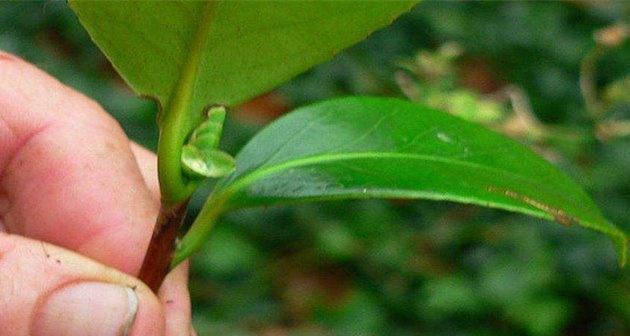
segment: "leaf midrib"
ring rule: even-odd
[[[175,99],[180,99],[189,104],[191,101],[191,96],[199,68],[203,58],[203,51],[208,42],[211,23],[212,9],[214,8],[214,4],[212,1],[208,1],[204,6],[200,21],[192,39],[192,42],[188,51],[189,56],[184,64],[183,68],[178,79],[174,94]]]
[[[526,181],[533,184],[544,190],[545,186],[528,177],[508,171],[476,163],[449,158],[438,157],[424,154],[406,153],[376,152],[347,152],[342,153],[315,155],[282,162],[278,164],[270,165],[261,169],[251,172],[237,179],[225,188],[221,193],[233,194],[255,182],[273,174],[287,169],[308,166],[313,164],[328,163],[338,161],[345,161],[359,159],[406,159],[435,162],[450,164],[496,172]]]
[[[533,183],[539,188],[538,192],[548,189],[543,185],[525,176],[507,171],[475,163],[447,158],[436,157],[428,155],[409,153],[371,152],[348,152],[344,153],[315,155],[268,166],[262,169],[254,171],[239,178],[222,190],[218,189],[212,199],[218,199],[222,202],[228,201],[232,196],[251,183],[285,169],[306,166],[313,164],[366,158],[385,159],[398,158],[447,163],[451,164],[497,172]],[[621,251],[621,264],[624,265],[627,257],[626,252],[627,246],[627,242],[625,234],[615,227],[594,225],[598,220],[588,220],[583,214],[578,216],[577,220],[584,226],[610,235],[614,237],[616,244],[619,244]],[[544,216],[546,212],[540,209],[533,211],[530,209],[519,208],[518,211],[542,218],[551,219],[551,216]],[[498,208],[515,211],[517,209],[503,204],[501,205],[494,205]],[[603,223],[609,223],[604,220]]]

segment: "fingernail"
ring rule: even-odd
[[[135,320],[139,302],[138,297],[133,289],[112,284],[97,282],[81,282],[62,287],[51,293],[37,313],[34,323],[35,336],[73,336],[77,335],[112,336],[127,336],[130,332]]]

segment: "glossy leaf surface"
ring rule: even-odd
[[[356,97],[329,101],[299,109],[268,126],[250,141],[237,156],[237,171],[220,182],[192,229],[184,239],[178,256],[188,255],[200,244],[206,232],[204,220],[216,216],[217,208],[225,209],[303,201],[360,198],[417,198],[468,203],[513,211],[557,221],[566,225],[576,224],[608,234],[613,240],[624,263],[626,252],[626,236],[604,218],[594,203],[579,186],[549,163],[521,144],[476,124],[468,122],[448,114],[396,99]]]
[[[233,157],[222,151],[214,149],[206,149],[200,148],[190,145],[184,145],[182,152],[182,165],[186,173],[193,177],[202,178],[210,177],[213,178],[222,177],[227,175],[234,171],[235,167],[235,162]]]
[[[221,106],[216,106],[208,109],[206,120],[196,127],[187,143],[182,149],[181,162],[185,173],[194,178],[216,178],[225,176],[233,172],[235,168],[235,161],[233,157],[226,153],[218,149],[219,145],[226,113],[226,109]]]

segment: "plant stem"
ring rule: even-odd
[[[164,113],[159,117],[158,121],[160,132],[158,147],[158,171],[163,202],[167,204],[177,204],[188,199],[197,187],[197,183],[186,178],[183,174],[181,163],[182,148],[191,132],[202,121],[204,109],[203,102],[196,99],[195,84],[199,76],[199,67],[203,59],[203,53],[207,48],[207,37],[209,33],[210,25],[214,3],[209,0],[203,8],[203,19],[189,47],[189,57],[182,69],[174,91],[165,106]]]
[[[182,148],[189,133],[193,128],[188,116],[189,111],[175,103],[172,109],[165,113],[161,122],[164,126],[160,125],[160,136],[158,146],[158,170],[163,206],[177,204],[189,198],[196,188],[198,184],[192,182],[183,175],[181,164],[181,158]]]
[[[186,177],[183,172],[181,162],[182,148],[191,132],[203,120],[203,107],[200,102],[195,100],[194,89],[199,73],[199,64],[203,61],[202,54],[206,48],[208,32],[210,26],[212,10],[214,6],[213,2],[209,2],[204,6],[203,13],[204,19],[198,29],[189,50],[190,56],[183,68],[175,90],[159,116],[158,121],[160,132],[158,147],[158,171],[161,194],[162,199],[160,213],[158,217],[145,259],[141,268],[140,277],[152,290],[157,291],[169,270],[178,231],[184,218],[189,199],[198,186],[200,182]]]
[[[178,245],[172,260],[171,267],[172,269],[190,255],[199,250],[207,238],[218,217],[226,210],[224,207],[227,199],[226,195],[211,195],[207,200],[199,214],[186,234],[182,239]]]
[[[148,249],[147,253],[140,271],[139,278],[146,284],[156,293],[169,271],[175,245],[175,240],[180,227],[185,217],[188,201],[187,200],[178,204],[170,206],[166,206],[162,204]]]

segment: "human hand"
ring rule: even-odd
[[[191,336],[190,303],[187,285],[187,267],[185,263],[169,274],[157,297],[139,280],[133,277],[138,273],[149,242],[159,207],[159,193],[155,155],[130,141],[115,120],[93,101],[60,83],[35,67],[12,55],[0,52],[0,224],[7,232],[0,232],[0,332],[3,336],[144,335]]]

